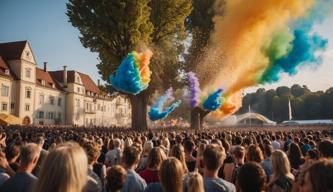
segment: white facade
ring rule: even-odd
[[[67,71],[67,69],[60,71],[47,71],[47,64],[45,64],[44,69],[37,68],[36,62],[32,51],[27,41],[23,42],[17,42],[0,44],[0,62],[4,60],[0,66],[0,92],[0,113],[12,114],[22,119],[24,124],[63,124],[83,126],[130,126],[131,117],[131,109],[129,100],[122,96],[111,96],[101,92],[89,76],[75,71]],[[9,53],[3,50],[10,46],[18,46],[14,53]],[[11,73],[8,76],[7,72]]]

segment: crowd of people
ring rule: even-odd
[[[177,130],[171,129],[137,132],[132,130],[97,128],[92,129],[71,127],[61,128],[52,127],[4,127],[0,129],[0,192],[114,192],[118,191],[125,192],[137,191],[158,192],[237,192],[259,192],[263,191],[274,192],[333,192],[333,127],[325,127],[318,129],[305,128],[293,129],[282,128],[276,129],[233,129]]]

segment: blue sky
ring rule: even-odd
[[[100,78],[96,66],[99,62],[97,54],[91,52],[83,47],[78,38],[79,34],[78,30],[69,23],[66,14],[66,4],[67,0],[0,0],[0,42],[4,42],[24,40],[28,40],[32,48],[38,64],[41,68],[43,62],[46,61],[49,63],[48,70],[61,70],[63,65],[67,65],[70,70],[77,70],[91,76],[95,82]],[[333,16],[331,15],[320,26],[316,26],[315,31],[329,39],[329,45],[324,55],[323,64],[316,69],[304,68],[296,75],[292,77],[284,76],[280,82],[271,85],[259,86],[266,88],[273,88],[283,85],[290,86],[296,83],[303,85],[307,85],[311,90],[325,90],[333,85]],[[246,91],[251,92],[259,87],[254,87]]]

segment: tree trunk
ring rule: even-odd
[[[132,114],[131,115],[131,128],[140,131],[144,131],[148,129],[147,124],[147,110],[148,98],[148,94],[147,90],[146,90],[137,95],[130,95],[131,107]]]
[[[206,111],[198,107],[196,107],[191,110],[191,128],[194,129],[202,129],[203,127],[204,118],[209,112],[210,111]]]

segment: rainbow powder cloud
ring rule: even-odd
[[[158,98],[157,100],[152,106],[148,114],[150,119],[151,120],[153,121],[165,118],[166,117],[176,108],[181,104],[181,100],[179,100],[173,103],[168,107],[164,109],[163,110],[163,106],[169,99],[170,101],[174,100],[172,87],[171,89],[170,87],[165,93],[165,94]]]
[[[318,34],[313,32],[313,27],[317,24],[322,22],[328,14],[332,13],[333,7],[333,0],[316,0],[306,16],[297,20],[289,26],[289,31],[279,31],[273,36],[272,41],[266,52],[266,54],[269,59],[270,63],[261,76],[258,83],[270,83],[279,81],[282,73],[286,73],[289,75],[295,75],[301,67],[311,65],[315,67],[319,66],[322,62],[322,56],[326,48],[329,41]]]
[[[140,53],[133,51],[127,55],[127,56],[121,63],[116,72],[115,76],[111,75],[109,77],[111,83],[114,88],[119,91],[135,95],[148,88],[150,80],[151,72],[149,68],[150,59],[153,53],[148,49],[143,52],[144,53]]]
[[[203,108],[209,111],[214,111],[221,107],[221,104],[222,106],[224,100],[222,96],[223,90],[224,89],[218,89],[218,90],[210,94],[207,98],[203,103]]]

